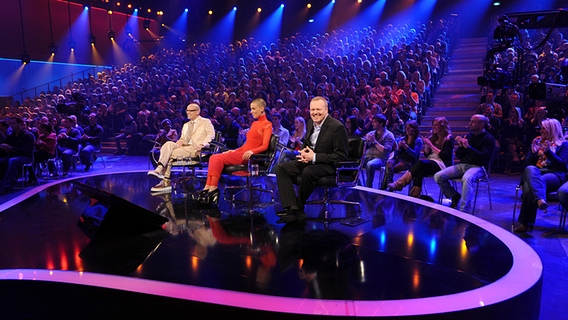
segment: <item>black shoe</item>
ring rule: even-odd
[[[294,209],[296,210],[291,210],[289,211],[290,213],[286,215],[280,216],[280,219],[276,222],[279,223],[287,223],[295,221],[300,221],[305,220],[307,216],[303,210],[299,209]]]
[[[205,203],[207,200],[207,196],[209,192],[209,190],[202,190],[198,192],[196,196],[196,200],[201,203]]]
[[[220,192],[220,188],[219,190],[218,188],[213,191],[208,193],[208,201],[210,204],[214,204],[217,205],[219,201]]]
[[[456,209],[461,198],[461,195],[458,193],[452,197],[450,207],[455,209],[455,207]]]
[[[306,213],[302,212],[301,212],[297,214],[296,213],[297,220],[300,221],[305,220],[307,216]]]
[[[207,191],[207,192],[202,194],[200,193],[198,200],[199,203],[204,204],[213,204],[217,205],[219,200],[220,190],[219,188],[216,189],[212,191]]]
[[[86,164],[84,170],[84,172],[88,172],[90,170],[91,166],[91,164]]]
[[[37,185],[39,184],[37,179],[31,179],[26,182],[25,183],[26,186]]]
[[[299,220],[298,219],[297,216],[293,214],[289,214],[281,216],[280,216],[279,220],[275,223],[288,223]]]
[[[292,207],[286,207],[282,209],[284,210],[277,211],[276,214],[278,216],[284,216],[290,214],[295,214],[295,211],[302,211],[295,205],[290,206]]]
[[[521,224],[520,226],[514,229],[514,232],[517,233],[523,233],[534,230],[533,229],[533,226],[528,226]]]

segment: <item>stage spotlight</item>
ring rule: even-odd
[[[213,13],[212,9],[211,11],[210,9],[208,12],[209,15],[212,15]]]
[[[21,55],[21,60],[22,64],[27,65],[25,64],[29,64],[31,60],[30,59],[29,53],[28,55],[27,52],[23,52]]]
[[[163,16],[164,12],[162,11],[157,11],[157,15],[159,16]]]
[[[116,6],[120,7],[121,5],[121,3],[120,2],[116,2]]]
[[[88,11],[89,10],[89,6],[88,5],[84,5],[84,10]]]
[[[309,10],[312,6],[312,4],[310,3],[309,4],[308,2],[307,7]]]
[[[186,8],[183,10],[187,13],[189,11],[188,8]]]
[[[132,9],[132,4],[129,3],[127,6],[128,9]]]
[[[262,10],[259,6],[259,8],[257,8],[257,12],[259,13],[263,11]]]
[[[109,29],[107,34],[110,40],[113,41],[114,41],[116,34],[114,30],[113,29]]]
[[[283,8],[284,8],[284,4],[281,4],[280,7]]]
[[[73,51],[74,51],[76,45],[73,39],[70,39],[68,43],[69,45],[70,50]]]
[[[96,42],[96,38],[92,33],[88,35],[89,43],[92,45],[90,46],[95,46]]]
[[[153,12],[152,11],[151,8],[148,8],[147,11],[149,13]]]
[[[237,9],[236,5],[234,8],[233,6],[233,11],[236,11]]]
[[[111,14],[112,16],[113,12],[112,10],[108,10],[107,12],[110,16]]]
[[[127,24],[128,25],[125,25],[124,29],[126,34],[129,36],[132,34],[132,28],[131,26]]]
[[[147,19],[143,21],[143,26],[145,30],[149,30],[151,21]]]
[[[56,55],[57,47],[54,43],[52,43],[49,45],[49,49],[50,53],[52,56]]]
[[[494,4],[492,5],[496,7],[501,5],[501,3],[497,1],[493,3]]]
[[[362,0],[357,0],[357,1],[359,4],[362,3]]]

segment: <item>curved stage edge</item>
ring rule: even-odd
[[[195,313],[218,317],[230,315],[239,318],[253,316],[278,319],[301,319],[319,316],[398,318],[449,319],[498,318],[535,319],[539,317],[542,283],[542,262],[537,254],[530,246],[508,231],[476,217],[431,202],[363,187],[355,187],[359,194],[371,196],[378,195],[436,210],[450,215],[486,231],[505,245],[512,257],[512,265],[506,274],[494,281],[474,289],[447,295],[407,299],[364,300],[350,299],[325,299],[278,296],[214,288],[128,276],[98,273],[85,271],[22,267],[22,268],[0,268],[0,293],[3,298],[0,304],[6,315],[16,318],[52,315],[87,318],[94,318],[118,314],[148,318],[167,316],[182,317]],[[25,201],[29,201],[45,190],[74,179],[66,179],[43,185],[9,202],[0,205],[0,214],[4,214]],[[366,272],[382,272],[379,270],[369,270]]]

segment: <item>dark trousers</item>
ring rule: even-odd
[[[413,180],[413,186],[422,187],[424,177],[430,176],[436,173],[441,170],[437,162],[430,160],[420,160],[414,164],[408,171],[411,172]]]
[[[301,209],[303,208],[305,203],[316,187],[316,182],[319,178],[336,174],[335,173],[335,169],[330,165],[326,164],[308,164],[293,160],[281,163],[276,168],[276,174],[281,203],[283,208],[288,208],[296,204]],[[299,192],[297,198],[294,188],[294,182],[297,177],[301,177],[301,182],[299,188]]]

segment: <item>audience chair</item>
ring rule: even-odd
[[[32,152],[31,161],[22,165],[22,179],[21,177],[22,183],[22,188],[26,187],[25,186],[26,181],[27,182],[29,178],[28,174],[28,170],[30,170],[35,173],[36,173],[35,169],[35,165],[34,152]],[[36,180],[36,183],[38,183],[39,180]],[[37,173],[36,176],[37,178]]]
[[[94,170],[94,164],[98,158],[99,159],[100,159],[102,163],[104,168],[106,169],[106,164],[102,155],[102,153],[101,149],[95,149],[93,153],[91,155],[91,169]],[[78,152],[72,155],[72,169],[76,172],[77,167],[78,166],[76,165],[81,163],[80,159],[79,152]]]
[[[343,223],[349,225],[357,225],[366,222],[366,220],[361,219],[362,210],[359,202],[336,199],[331,198],[331,190],[335,188],[350,188],[356,186],[359,180],[359,176],[364,163],[365,147],[365,140],[359,137],[350,137],[348,143],[348,157],[346,161],[336,163],[336,174],[320,178],[316,182],[316,186],[324,188],[324,194],[322,199],[306,201],[306,205],[319,204],[324,204],[324,215],[323,219],[309,219],[323,222],[327,229],[329,222],[349,220]],[[351,205],[357,207],[357,214],[355,218],[331,218],[330,206],[335,204],[342,205]],[[294,182],[297,184],[301,184],[301,178],[297,177]]]
[[[92,164],[94,164],[98,158],[99,159],[100,159],[103,164],[103,166],[106,170],[106,165],[104,159],[104,157],[102,155],[101,149],[97,149],[93,152],[92,157]]]
[[[386,166],[382,166],[377,170],[378,172],[378,180],[374,178],[374,182],[377,182],[377,189],[380,189],[381,184],[386,173]],[[366,175],[361,173],[360,177],[360,181],[362,186],[366,186]],[[392,160],[395,156],[395,152],[393,150],[389,155],[388,160]],[[362,170],[366,171],[365,167],[365,163],[363,163]],[[365,162],[365,159],[362,161]]]
[[[57,177],[61,177],[62,173],[62,161],[59,156],[59,152],[57,147],[56,150],[55,157],[44,161],[43,174],[45,180],[47,181],[50,175],[49,168],[50,164],[52,164],[55,170],[54,176]]]
[[[546,235],[549,234],[559,233],[561,234],[565,232],[566,223],[566,219],[568,214],[568,211],[562,206],[559,203],[557,209],[560,213],[559,225],[556,230],[552,230],[544,234]],[[517,204],[519,196],[519,192],[522,188],[522,185],[517,185],[515,189],[515,197],[513,211],[511,226],[511,232],[514,232],[516,215]],[[557,200],[557,192],[555,191],[547,194],[547,201]]]
[[[476,205],[478,196],[479,188],[480,183],[487,182],[488,198],[489,198],[490,210],[492,210],[492,202],[490,184],[488,169],[482,166],[482,175],[479,179],[475,180],[476,186],[473,205],[471,213],[472,215],[475,214]],[[459,192],[457,188],[458,183],[464,183],[460,177],[456,179],[452,179],[451,181],[453,185],[454,189],[455,189]],[[439,193],[438,203],[442,205],[443,195],[441,189]]]
[[[474,196],[474,201],[471,213],[474,216],[476,207],[480,183],[487,183],[488,197],[489,198],[490,210],[492,210],[492,204],[491,193],[490,184],[491,186],[490,179],[490,175],[492,163],[498,151],[496,150],[490,159],[487,166],[482,167],[482,176],[474,182],[476,183],[475,195]],[[459,191],[457,188],[457,183],[463,183],[462,178],[452,179],[452,181],[454,188]],[[443,195],[440,189],[438,202],[442,205]],[[453,161],[452,164],[453,166]]]

